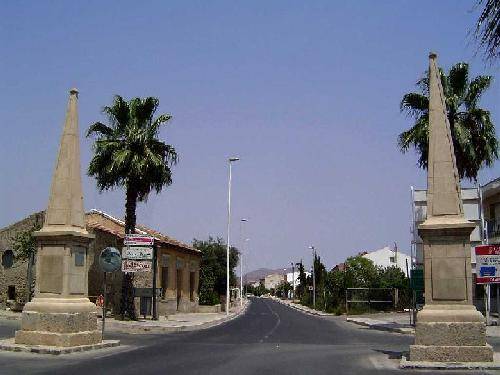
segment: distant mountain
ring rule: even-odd
[[[263,278],[264,278],[269,275],[274,274],[281,274],[285,273],[283,268],[274,269],[262,268],[261,268],[244,274],[244,282],[248,283],[252,283],[258,281]],[[291,269],[287,269],[287,272],[291,272]]]

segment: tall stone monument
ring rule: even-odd
[[[35,298],[25,306],[22,313],[21,330],[15,333],[15,344],[67,347],[98,344],[103,340],[97,326],[96,306],[88,300],[88,263],[87,254],[89,244],[93,237],[86,231],[85,224],[81,179],[77,105],[78,93],[77,89],[71,89],[69,102],[55,170],[53,176],[49,202],[43,227],[35,233],[37,244]]]
[[[429,58],[429,141],[427,195],[427,220],[419,226],[418,231],[424,246],[425,307],[418,313],[415,335],[415,344],[410,346],[410,361],[451,362],[493,362],[493,349],[486,342],[486,328],[482,314],[473,307],[470,234],[476,225],[464,218],[460,189],[460,185],[450,128],[447,116],[445,99],[436,60],[436,54],[430,53]]]

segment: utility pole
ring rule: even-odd
[[[241,248],[240,255],[240,307],[242,307],[243,291],[243,254],[245,251],[245,242],[249,239],[243,239],[244,237],[243,235],[244,231],[243,229],[244,225],[242,225],[248,221],[245,217],[240,220],[240,244]]]
[[[230,299],[230,264],[229,260],[230,256],[230,235],[231,213],[231,189],[232,167],[232,163],[240,159],[236,157],[231,157],[228,159],[229,167],[228,192],[228,210],[227,233],[227,238],[226,261],[226,315],[229,315]]]
[[[292,303],[295,299],[295,283],[294,262],[291,262],[292,268],[292,293],[291,295],[292,299]]]
[[[315,247],[313,246],[311,246],[308,248],[312,250],[313,259],[312,268],[312,272],[313,290],[313,308],[316,309],[316,296],[315,277],[315,262],[316,254]]]

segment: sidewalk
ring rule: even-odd
[[[414,334],[414,327],[409,324],[409,313],[402,313],[392,312],[390,313],[366,314],[365,315],[349,316],[345,319],[349,322],[378,330],[387,331],[404,334]],[[487,326],[486,331],[487,337],[500,337],[500,326]]]
[[[332,314],[310,308],[297,303],[295,303],[289,300],[283,300],[279,298],[275,297],[268,297],[278,302],[284,304],[290,307],[303,312],[311,315],[322,316],[334,316],[336,315]]]
[[[409,324],[409,313],[405,312],[406,313],[389,312],[391,313],[382,313],[358,315],[346,317],[346,321],[378,330],[406,334],[414,334],[414,327]]]
[[[159,334],[173,332],[201,330],[215,326],[231,320],[245,313],[250,303],[247,299],[241,309],[239,305],[231,309],[228,316],[224,312],[218,313],[180,313],[167,316],[169,317],[161,316],[158,321],[140,319],[137,321],[120,321],[113,318],[107,318],[105,324],[105,330],[107,333],[114,332],[119,332],[133,334]],[[21,313],[17,313],[6,310],[0,310],[0,319],[17,320],[21,320]],[[98,324],[100,330],[102,320],[99,317]]]
[[[414,327],[409,324],[409,312],[391,312],[387,313],[380,313],[346,316],[346,321],[355,324],[367,327],[372,329],[403,334],[414,334]],[[334,316],[336,315],[312,309],[308,307],[286,300],[282,300],[275,297],[269,297],[274,300],[295,309],[311,315],[322,316]],[[500,326],[486,326],[487,337],[500,337]]]

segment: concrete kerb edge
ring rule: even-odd
[[[458,370],[462,369],[473,370],[496,370],[500,369],[500,362],[499,358],[495,355],[494,362],[429,362],[411,361],[407,360],[407,353],[402,355],[399,366],[402,369],[416,369],[439,370]]]
[[[10,339],[0,340],[0,351],[11,352],[23,352],[37,354],[43,354],[58,355],[97,350],[120,346],[120,340],[103,340],[103,342],[97,344],[68,347],[60,347],[46,346],[32,345],[34,346],[26,345],[16,344],[13,338]]]
[[[317,316],[335,316],[335,314],[326,313],[321,311],[314,310],[307,308],[301,306],[294,303],[286,303],[279,299],[275,298],[272,299],[275,300],[275,301],[289,307],[306,314]]]
[[[392,327],[385,325],[375,324],[371,324],[365,321],[361,320],[357,320],[356,318],[352,318],[346,317],[346,321],[355,324],[362,326],[368,327],[368,328],[376,330],[396,333],[403,334],[413,335],[414,333],[414,329],[412,328],[406,328]]]
[[[0,320],[21,320],[21,313],[17,314],[19,315],[8,315],[0,314]]]

